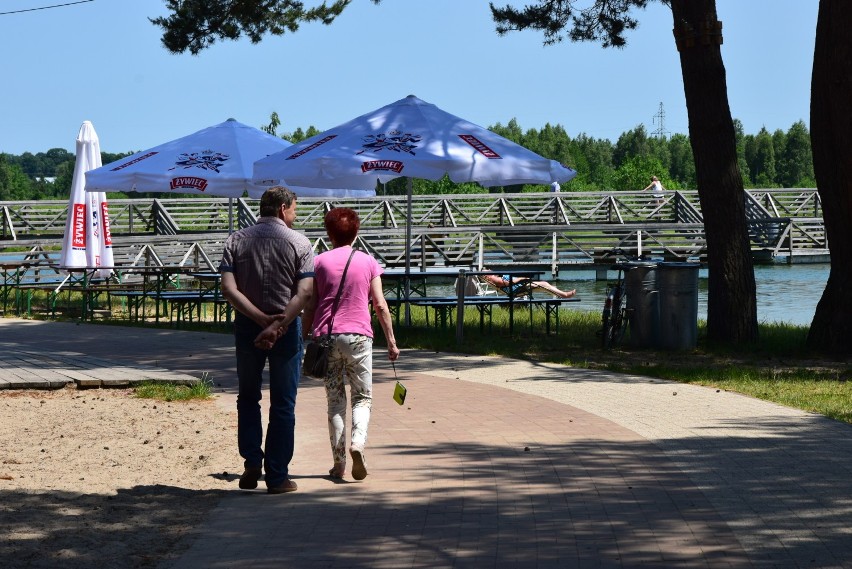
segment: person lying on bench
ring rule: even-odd
[[[526,289],[541,289],[558,297],[563,298],[569,298],[575,296],[577,290],[564,291],[545,281],[533,281],[528,277],[512,277],[510,282],[510,275],[482,275],[482,279],[493,286],[498,288],[507,294],[522,292]]]

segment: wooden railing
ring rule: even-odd
[[[412,198],[412,226],[465,227],[536,225],[549,224],[665,222],[686,223],[702,223],[700,205],[696,191],[680,191],[667,193],[664,203],[659,206],[650,193],[635,192],[582,192],[498,194],[417,195]],[[203,233],[229,230],[230,215],[236,228],[253,224],[256,218],[259,200],[215,198],[113,200],[109,201],[111,230],[114,235]],[[386,196],[351,200],[304,198],[299,200],[299,225],[307,229],[321,228],[324,215],[331,207],[346,206],[357,210],[364,227],[396,228],[404,226],[407,215],[405,196]],[[61,236],[64,231],[67,208],[67,201],[0,202],[2,239]],[[819,218],[822,214],[820,198],[814,189],[746,190],[749,219],[782,218]]]
[[[676,259],[703,258],[706,250],[699,200],[695,191],[669,192],[661,204],[648,192],[618,192],[483,194],[412,196],[412,263],[419,267],[510,263],[554,270],[567,266],[600,262],[607,251],[616,247]],[[215,198],[114,200],[109,202],[111,227],[117,263],[139,264],[140,256],[154,256],[163,263],[186,262],[186,256],[198,256],[202,266],[216,265],[231,224],[235,229],[255,223],[259,200]],[[757,256],[825,255],[827,247],[821,216],[809,215],[822,210],[818,194],[812,188],[745,191],[746,208],[753,250]],[[357,210],[362,221],[359,243],[388,267],[404,267],[407,247],[405,233],[407,202],[406,196],[389,196],[350,200],[307,198],[299,199],[297,226],[309,236],[319,252],[329,247],[322,222],[326,212],[333,207],[346,206]],[[68,202],[45,201],[41,202],[0,202],[0,254],[33,250],[55,255],[61,246]]]

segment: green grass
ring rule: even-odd
[[[770,370],[743,368],[734,368],[710,374],[690,370],[686,373],[678,373],[668,378],[687,383],[693,383],[745,394],[757,398],[804,410],[822,414],[828,417],[848,423],[852,423],[852,386],[836,372],[829,372],[805,369],[795,371],[781,372]]]
[[[139,398],[154,399],[168,402],[175,401],[184,401],[200,399],[207,399],[211,397],[212,389],[212,382],[209,377],[209,374],[205,373],[199,382],[191,385],[179,385],[170,383],[154,382],[145,382],[141,384],[134,389],[135,396]]]
[[[608,351],[602,351],[597,333],[601,326],[599,313],[575,310],[566,305],[561,309],[559,334],[546,335],[544,316],[540,310],[534,311],[532,324],[527,310],[518,309],[515,314],[514,334],[510,336],[508,310],[494,307],[491,326],[486,319],[484,334],[479,330],[479,312],[473,307],[466,309],[462,343],[456,343],[456,324],[448,322],[446,328],[435,327],[432,312],[427,326],[425,308],[412,306],[412,327],[394,325],[399,347],[434,351],[504,356],[512,358],[548,362],[577,367],[630,373],[722,389],[825,415],[852,424],[852,362],[809,352],[805,345],[808,328],[781,323],[760,324],[760,340],[755,345],[737,346],[715,346],[707,344],[704,321],[698,324],[698,348],[687,352],[661,352],[624,346]],[[210,384],[204,381],[193,387],[154,384],[138,388],[137,395],[169,401],[210,397]],[[184,329],[231,333],[228,324],[184,323]],[[117,314],[108,324],[131,325]],[[383,342],[380,326],[374,325],[378,344]],[[167,328],[173,326],[166,321],[158,325]],[[153,326],[153,321],[138,325]]]
[[[759,329],[760,339],[756,344],[736,347],[707,345],[705,322],[698,322],[699,339],[697,349],[685,352],[670,352],[631,348],[627,345],[607,351],[601,349],[597,332],[600,328],[600,314],[561,309],[559,335],[544,335],[544,315],[535,313],[531,332],[528,313],[516,314],[514,337],[508,336],[508,316],[495,311],[492,331],[481,334],[476,311],[466,313],[463,343],[456,344],[454,325],[439,333],[425,325],[425,315],[415,307],[412,311],[412,328],[396,327],[395,333],[400,346],[429,350],[505,356],[515,358],[556,363],[577,367],[629,373],[694,384],[735,392],[826,416],[843,422],[852,423],[852,361],[834,359],[809,352],[805,345],[808,327],[781,323],[761,324]]]

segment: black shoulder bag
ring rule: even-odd
[[[341,297],[344,284],[349,265],[355,252],[353,247],[344,269],[336,296],[333,304],[327,333],[309,342],[306,346],[302,374],[316,378],[326,378],[329,366],[329,357],[332,344],[332,330],[334,317]]]

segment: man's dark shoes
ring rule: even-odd
[[[246,467],[239,480],[239,488],[247,490],[256,489],[258,485],[258,481],[262,475],[262,467]]]
[[[297,490],[297,485],[294,481],[287,479],[280,486],[272,487],[268,487],[267,492],[270,494],[280,494],[284,493],[293,492]]]

